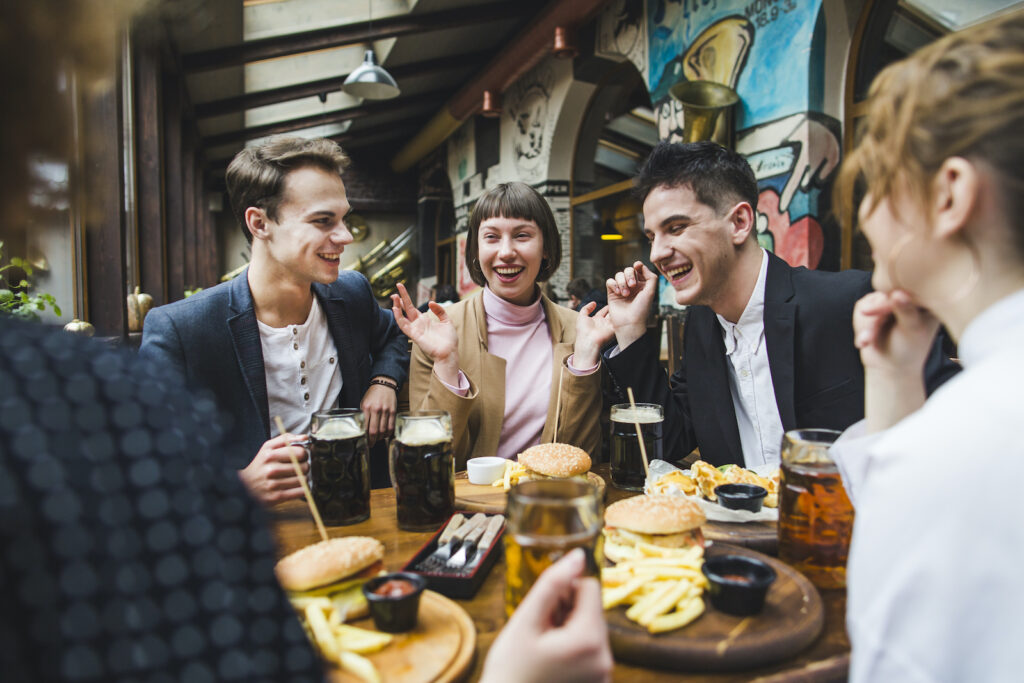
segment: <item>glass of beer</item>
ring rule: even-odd
[[[829,447],[841,433],[834,430],[808,429],[787,432],[783,438],[781,458],[779,525],[779,558],[805,575],[819,588],[844,588],[846,583],[846,566],[854,518],[854,510],[846,492],[836,465],[829,455]]]
[[[611,425],[610,456],[611,485],[621,489],[642,492],[645,480],[645,472],[636,427],[639,424],[648,460],[663,459],[663,408],[657,404],[645,403],[612,405],[610,413]]]
[[[310,461],[309,480],[311,491],[324,523],[330,525],[345,525],[354,524],[368,519],[370,515],[370,481],[369,458],[364,414],[357,409],[337,409],[315,413],[312,419],[309,444]]]
[[[398,527],[403,530],[420,531],[437,529],[454,512],[454,458],[452,446],[451,416],[445,411],[415,411],[397,413],[394,437],[391,442],[389,453],[389,469],[396,497]]]
[[[583,548],[587,557],[587,575],[598,577],[603,558],[601,529],[603,525],[603,505],[596,487],[587,482],[563,479],[530,480],[519,484],[509,491],[506,513],[507,525],[504,537],[506,557],[506,580],[505,603],[507,615],[511,615],[543,571],[564,555],[577,547]]]

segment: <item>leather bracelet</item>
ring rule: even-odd
[[[397,383],[392,383],[382,379],[376,378],[370,380],[371,385],[375,384],[387,387],[397,392],[398,391],[398,387]]]

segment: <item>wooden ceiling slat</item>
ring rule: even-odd
[[[187,74],[229,67],[269,59],[385,39],[523,17],[527,7],[521,0],[463,7],[420,15],[409,14],[248,41],[240,44],[182,55],[182,67]]]

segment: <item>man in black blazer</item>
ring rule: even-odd
[[[863,368],[853,341],[852,314],[854,303],[871,290],[870,274],[862,271],[825,272],[792,267],[759,247],[755,230],[757,187],[753,173],[743,157],[710,142],[682,144],[659,143],[641,170],[636,187],[644,200],[645,233],[651,242],[651,261],[673,286],[678,303],[689,305],[684,331],[682,365],[668,383],[650,344],[635,343],[645,332],[649,308],[657,290],[658,276],[639,261],[607,281],[610,314],[618,346],[605,355],[615,385],[633,388],[637,400],[662,404],[665,410],[665,454],[670,460],[682,457],[698,446],[703,460],[715,465],[734,463],[750,466],[778,462],[782,433],[797,428],[844,429],[863,417],[864,395]],[[938,338],[924,372],[931,391],[958,369],[943,356]]]
[[[289,459],[289,450],[304,462],[302,450],[287,444],[308,431],[311,413],[334,407],[360,407],[365,414],[370,442],[387,435],[393,429],[398,390],[408,373],[408,342],[389,313],[379,307],[364,276],[339,269],[340,255],[353,238],[343,220],[350,209],[341,175],[348,159],[335,142],[285,137],[240,152],[228,167],[227,180],[232,209],[253,249],[249,268],[233,280],[174,303],[154,309],[147,315],[140,356],[178,371],[190,387],[211,391],[220,409],[232,419],[226,442],[232,445],[227,457],[257,499],[270,503],[303,496]],[[386,455],[382,446],[371,456],[371,479],[374,486],[388,486]],[[287,432],[279,435],[271,418],[282,413]]]

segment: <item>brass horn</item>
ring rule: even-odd
[[[735,90],[719,83],[698,80],[680,82],[671,87],[670,95],[680,103],[684,112],[684,125],[683,142],[692,142],[712,140],[727,148],[733,148],[735,132],[734,127],[733,106],[739,102],[739,97]]]
[[[413,258],[413,252],[407,247],[383,266],[368,279],[375,295],[379,298],[385,298],[396,291],[396,284],[405,279],[407,266]]]

